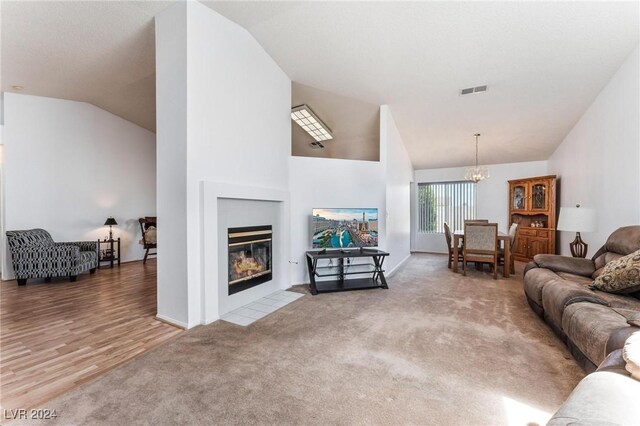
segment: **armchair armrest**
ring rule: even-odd
[[[543,254],[539,254],[534,257],[534,261],[539,267],[549,269],[555,272],[564,272],[589,277],[595,272],[595,265],[593,261],[589,259],[577,258],[564,256]]]
[[[80,251],[96,251],[96,253],[98,249],[98,245],[97,241],[79,241],[77,242],[59,242],[55,243],[55,245],[60,246],[72,246],[79,247]]]

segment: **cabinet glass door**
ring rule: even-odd
[[[531,210],[537,210],[544,211],[548,210],[548,188],[548,184],[545,182],[534,182],[531,186]]]
[[[512,193],[512,209],[517,210],[526,210],[526,187],[523,183],[523,185],[517,185],[513,186]]]

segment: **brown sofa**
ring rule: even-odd
[[[640,331],[640,327],[633,326],[628,323],[640,318],[640,292],[626,295],[608,293],[590,289],[589,286],[607,263],[640,249],[640,225],[621,228],[612,233],[603,247],[590,259],[585,259],[551,255],[538,255],[525,267],[524,288],[527,300],[532,309],[545,320],[559,337],[567,344],[575,358],[589,374],[576,387],[569,397],[548,423],[553,426],[583,424],[640,424],[640,405],[636,402],[640,391],[640,381],[630,377],[621,354],[621,349],[631,334]]]
[[[603,247],[590,259],[586,259],[552,255],[537,255],[525,268],[524,289],[528,302],[532,309],[546,321],[554,331],[568,346],[574,356],[587,372],[592,372],[601,364],[609,353],[622,347],[627,337],[640,328],[629,325],[627,321],[640,313],[640,292],[628,295],[608,293],[590,289],[589,286],[601,271],[605,264],[640,249],[640,225],[620,228],[612,233]]]

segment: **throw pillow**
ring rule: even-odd
[[[148,244],[157,244],[157,231],[155,227],[154,226],[150,226],[145,233],[145,239]]]
[[[635,332],[627,339],[623,348],[623,359],[625,360],[626,364],[625,368],[631,375],[635,380],[640,380],[640,332]]]
[[[634,292],[640,290],[640,250],[639,250],[628,255],[607,263],[603,271],[595,280],[590,288],[612,293],[625,294]]]

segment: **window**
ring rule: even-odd
[[[423,183],[418,183],[418,233],[443,233],[445,221],[452,230],[463,229],[465,220],[471,220],[476,218],[476,184],[472,182],[463,181],[459,182]]]

